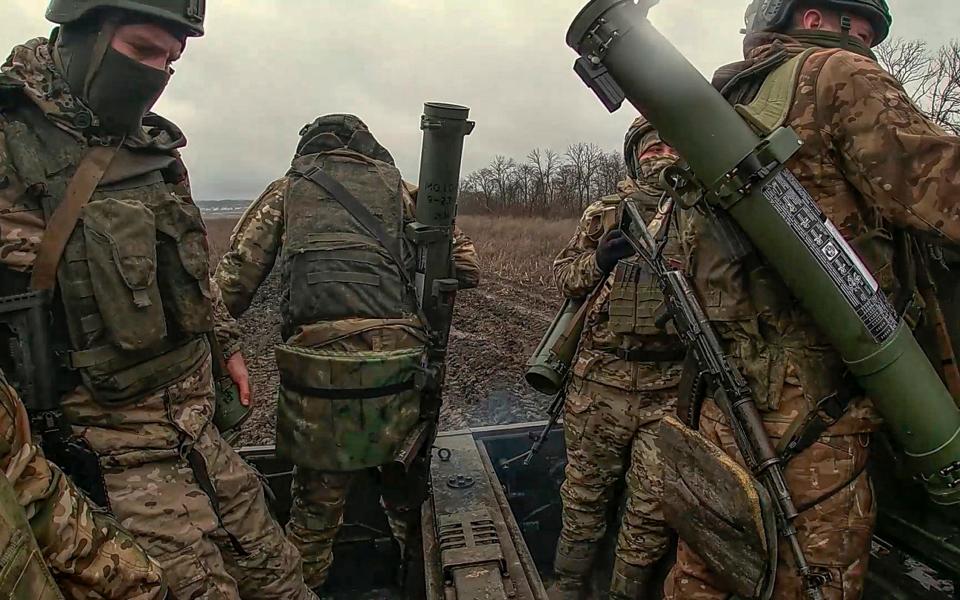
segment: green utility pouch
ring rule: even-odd
[[[277,454],[302,467],[326,471],[355,471],[387,464],[396,459],[402,443],[419,422],[421,398],[416,384],[424,352],[423,348],[388,351],[357,351],[343,352],[279,345],[275,352],[280,375],[277,428]]]
[[[661,423],[658,445],[662,454],[664,469],[663,511],[665,519],[722,580],[729,591],[744,599],[769,600],[772,596],[777,563],[778,537],[774,507],[767,491],[747,470],[697,431],[685,425],[673,416],[667,416]]]
[[[90,201],[83,209],[83,229],[92,288],[108,339],[118,348],[125,351],[138,351],[157,345],[166,337],[166,325],[159,287],[156,278],[157,269],[156,236],[154,213],[140,203],[108,198]]]
[[[375,240],[365,236],[350,234],[331,233],[327,234],[309,234],[307,242],[300,252],[290,257],[286,267],[290,290],[288,308],[290,322],[298,323],[309,322],[321,315],[323,320],[332,321],[350,318],[399,318],[410,313],[405,285],[398,267]]]
[[[664,330],[657,326],[657,321],[665,309],[663,295],[656,281],[642,263],[640,259],[626,259],[619,262],[616,267],[609,302],[609,328],[613,333],[625,335],[652,335],[663,334]]]
[[[43,561],[43,557],[34,540],[31,528],[11,486],[4,476],[0,476],[0,598],[15,600],[62,600],[63,597]]]
[[[158,248],[160,270],[159,282],[164,300],[164,306],[182,332],[192,334],[206,333],[213,329],[213,315],[210,306],[212,296],[210,288],[209,253],[199,208],[192,204],[167,202],[156,207],[157,230],[162,234]]]

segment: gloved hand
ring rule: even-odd
[[[619,229],[614,229],[609,231],[600,239],[595,255],[597,264],[601,271],[605,273],[610,273],[621,259],[627,258],[636,254],[635,250]]]

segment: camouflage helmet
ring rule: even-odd
[[[796,9],[803,3],[819,5],[841,12],[855,13],[869,19],[876,34],[873,45],[878,45],[886,39],[892,26],[893,18],[886,0],[751,0],[745,15],[746,33],[769,32],[781,32],[789,29]]]
[[[51,0],[46,12],[46,18],[51,22],[62,25],[80,20],[94,11],[100,9],[119,9],[143,15],[172,23],[185,29],[188,36],[198,37],[204,35],[205,0]]]
[[[628,174],[636,180],[638,172],[638,167],[636,155],[637,147],[642,143],[652,145],[662,141],[653,125],[642,115],[635,119],[629,128],[625,137],[623,150],[625,165],[627,166]]]
[[[395,161],[388,151],[379,144],[362,120],[352,114],[330,114],[319,117],[301,129],[296,155],[300,156],[342,149],[349,149],[369,157],[392,165]]]

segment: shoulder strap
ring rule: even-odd
[[[401,257],[397,240],[392,238],[387,232],[380,221],[351,193],[341,184],[317,166],[313,166],[302,172],[295,169],[291,171],[312,182],[326,191],[362,226],[382,245],[397,265],[403,277],[409,279],[405,263]]]
[[[63,200],[51,216],[46,226],[33,268],[31,279],[31,289],[36,291],[43,290],[51,290],[55,287],[57,268],[68,241],[79,219],[83,207],[89,200],[107,171],[119,148],[97,146],[89,149],[82,159],[69,183]]]
[[[746,105],[740,104],[736,106],[737,111],[757,130],[767,134],[784,125],[788,117],[795,98],[797,83],[801,69],[809,57],[821,48],[809,48],[802,53],[785,62],[766,77],[756,97],[751,103]]]

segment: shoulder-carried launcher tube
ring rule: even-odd
[[[540,393],[554,395],[562,390],[577,350],[584,325],[586,312],[585,307],[587,299],[567,299],[559,311],[534,352],[528,360],[525,378],[528,384]]]
[[[762,140],[728,103],[646,18],[652,0],[594,0],[581,11],[568,32],[567,42],[581,57],[575,69],[612,112],[626,99],[642,112],[684,159],[707,193],[705,200],[731,214],[761,254],[778,273],[844,359],[851,372],[884,417],[890,430],[936,502],[946,504],[960,503],[960,410],[906,325],[893,310],[874,278],[806,191],[783,165],[801,145],[793,130],[782,128]]]
[[[472,132],[475,124],[468,120],[470,108],[452,104],[429,102],[424,105],[424,112],[421,121],[423,140],[416,207],[416,221],[408,226],[408,235],[417,247],[417,260],[415,274],[418,302],[439,347],[445,350],[457,285],[452,260],[452,244],[457,205],[464,139]]]

